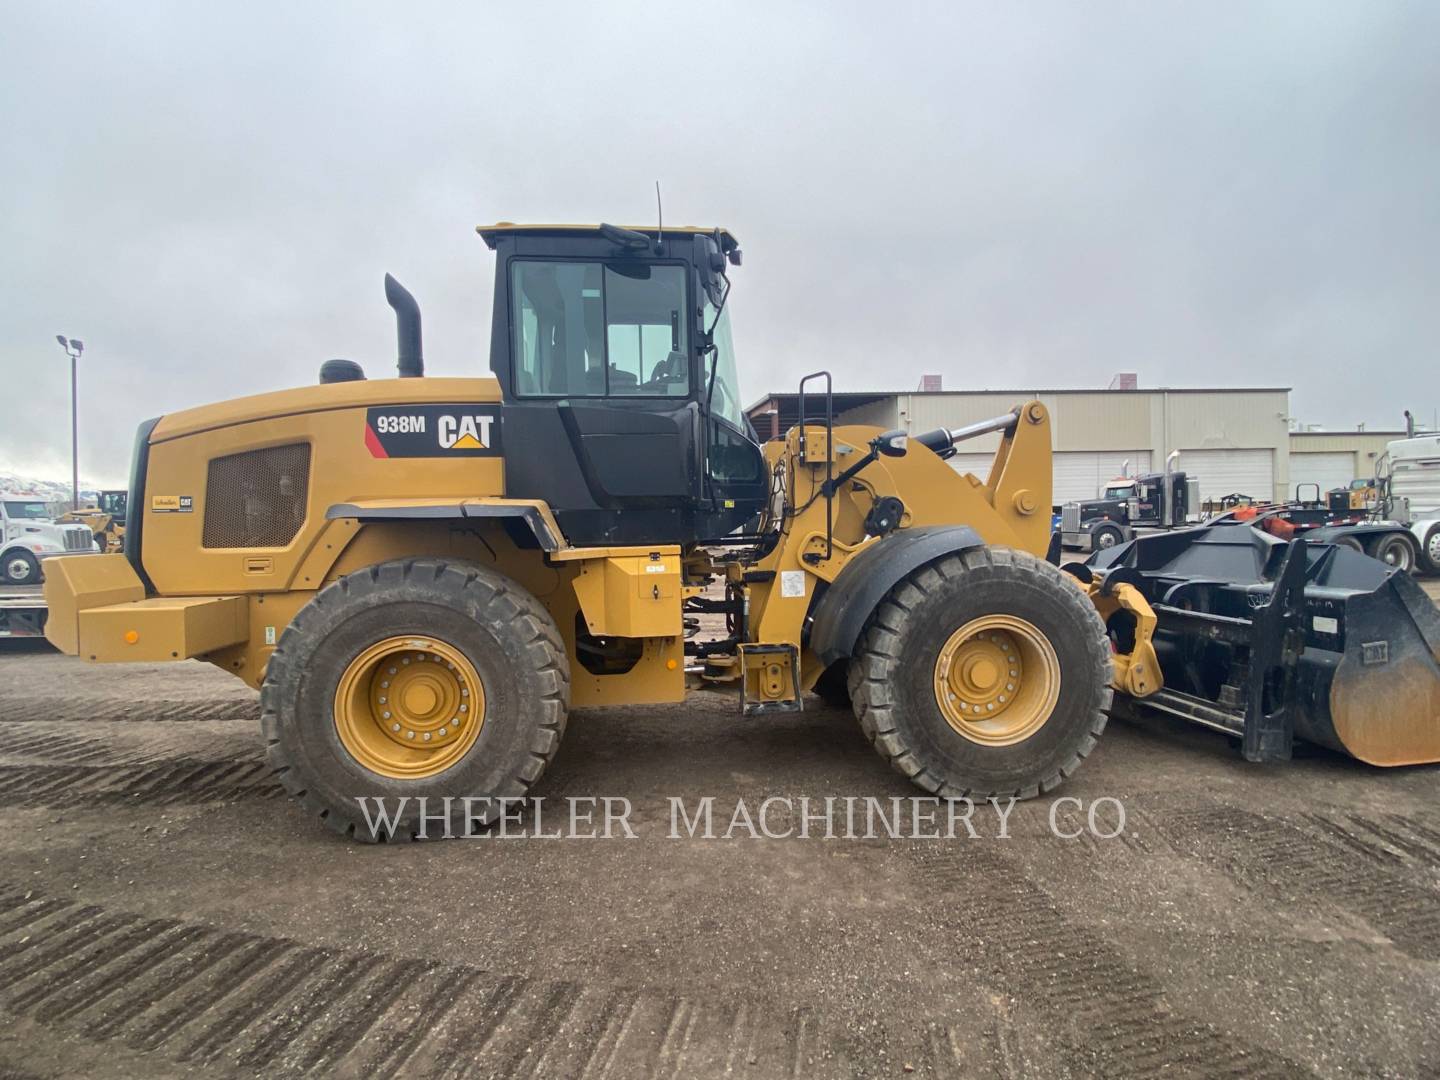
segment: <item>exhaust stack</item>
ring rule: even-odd
[[[422,377],[424,373],[421,321],[418,305],[411,293],[387,272],[384,281],[386,301],[395,311],[397,327],[398,356],[397,365],[399,377]]]

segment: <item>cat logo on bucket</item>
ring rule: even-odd
[[[496,405],[455,404],[449,405],[386,406],[368,408],[364,438],[371,455],[378,458],[412,457],[500,456],[500,407]]]

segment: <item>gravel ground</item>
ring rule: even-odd
[[[977,840],[801,838],[670,839],[669,798],[713,796],[718,834],[740,799],[753,811],[771,794],[793,800],[768,818],[772,833],[797,825],[799,797],[909,798],[917,793],[876,758],[849,715],[809,698],[803,714],[744,721],[729,698],[704,693],[684,705],[578,712],[541,794],[628,798],[635,840],[492,839],[365,847],[337,840],[283,796],[261,760],[256,694],[205,665],[95,667],[13,641],[0,649],[0,1052],[0,1077],[338,1074],[573,1077],[1256,1076],[1434,1075],[1440,1068],[1440,826],[1435,767],[1382,771],[1319,752],[1274,769],[1244,765],[1222,736],[1165,722],[1112,723],[1094,756],[1058,796],[1119,799],[1126,816],[1121,836],[1097,840],[1072,802],[1053,806],[1064,840],[1048,828],[1054,796],[1014,808],[1003,839],[991,808],[976,811]],[[1117,821],[1116,805],[1101,803],[1096,821],[1107,832]]]

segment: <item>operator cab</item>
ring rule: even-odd
[[[725,229],[640,230],[608,226],[501,225],[477,230],[497,256],[490,362],[504,398],[503,436],[506,491],[547,501],[572,544],[688,543],[732,533],[757,517],[769,489],[763,456],[741,404],[726,302],[729,286],[727,267],[741,262],[738,244]]]

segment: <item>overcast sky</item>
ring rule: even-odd
[[[0,44],[0,465],[56,480],[68,476],[68,373],[55,333],[83,338],[81,474],[99,483],[123,483],[134,427],[143,418],[221,398],[312,382],[324,358],[354,357],[376,376],[394,370],[394,328],[381,280],[391,270],[421,301],[429,372],[455,375],[487,369],[492,259],[472,228],[493,220],[652,222],[654,180],[662,181],[667,222],[730,226],[745,247],[731,305],[746,403],[826,365],[845,389],[912,389],[923,372],[942,372],[946,387],[1104,386],[1116,371],[1138,371],[1142,386],[1293,385],[1292,412],[1305,422],[1396,428],[1407,405],[1428,419],[1440,401],[1440,3],[1413,3],[720,4],[165,4],[5,3]]]

